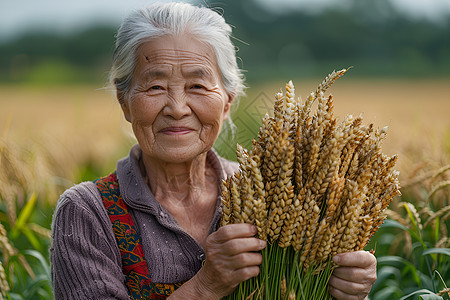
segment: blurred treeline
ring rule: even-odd
[[[448,77],[450,73],[450,16],[437,21],[409,17],[398,10],[387,0],[350,0],[340,7],[335,5],[315,13],[298,10],[287,11],[281,14],[268,11],[255,0],[206,2],[208,6],[216,8],[233,27],[235,44],[239,49],[240,65],[246,72],[246,76],[249,81],[262,81],[282,77],[322,77],[334,68],[353,66],[352,76],[391,77]],[[81,32],[75,32],[70,35],[63,35],[52,32],[41,32],[35,31],[7,41],[0,44],[0,83],[29,83],[33,84],[82,83],[102,84],[106,81],[117,25],[98,25]]]

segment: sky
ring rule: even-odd
[[[73,1],[63,0],[0,0],[0,41],[19,35],[30,30],[49,30],[58,31],[63,33],[82,29],[96,23],[117,24],[131,11],[136,8],[152,2],[151,0],[128,0],[124,1],[98,0],[77,0]],[[439,21],[445,15],[450,14],[450,0],[391,0],[395,6],[411,16],[430,19]],[[292,9],[302,9],[313,12],[331,5],[344,2],[344,0],[257,0],[270,10],[274,11],[281,10],[288,11]],[[224,0],[217,0],[213,3],[227,2]],[[158,0],[168,2],[169,0]],[[193,2],[188,0],[184,2]]]

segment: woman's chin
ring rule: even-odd
[[[200,147],[189,145],[191,146],[183,147],[180,145],[173,147],[167,148],[155,151],[152,156],[159,160],[167,163],[171,163],[175,164],[180,163],[188,163],[200,158],[202,154],[207,152],[211,147],[207,148],[208,147]]]

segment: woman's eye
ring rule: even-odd
[[[161,86],[157,85],[153,86],[152,87],[151,85],[150,90],[160,90],[163,88]]]
[[[192,89],[204,89],[204,86],[203,85],[195,84],[196,85],[192,85],[191,88]]]

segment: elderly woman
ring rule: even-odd
[[[236,63],[235,51],[230,39],[231,29],[220,15],[207,8],[178,3],[152,5],[134,13],[126,19],[118,32],[111,73],[111,79],[126,120],[130,122],[138,142],[131,150],[128,156],[118,162],[116,171],[104,178],[80,184],[66,191],[59,200],[54,216],[51,255],[55,299],[159,299],[167,297],[171,299],[219,299],[231,293],[239,283],[258,274],[262,258],[258,252],[265,247],[265,242],[254,237],[256,230],[251,224],[235,224],[217,228],[222,211],[219,197],[219,182],[237,170],[237,164],[221,158],[212,148],[235,99],[243,90],[242,74]],[[340,266],[334,272],[329,284],[331,294],[340,299],[362,299],[366,297],[376,277],[376,260],[372,254],[363,251],[337,255],[333,258]]]

